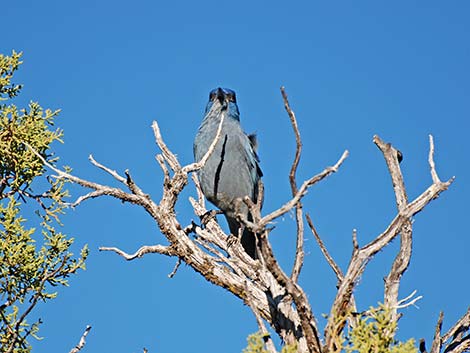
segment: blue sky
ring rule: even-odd
[[[15,80],[26,85],[16,104],[25,105],[30,100],[38,100],[43,106],[63,109],[56,124],[65,130],[65,144],[55,146],[63,164],[72,166],[77,176],[114,184],[114,180],[93,168],[86,158],[91,152],[99,161],[121,172],[128,167],[139,185],[157,200],[161,194],[162,176],[153,156],[158,153],[149,124],[157,118],[165,139],[182,163],[192,162],[192,143],[211,89],[220,86],[235,89],[245,131],[258,133],[259,151],[266,189],[265,213],[277,208],[291,196],[287,176],[294,153],[294,139],[278,88],[285,85],[298,119],[304,144],[299,176],[300,181],[334,163],[346,148],[351,153],[339,173],[314,187],[305,198],[305,204],[331,253],[345,271],[351,251],[351,229],[356,228],[362,245],[384,230],[396,213],[393,191],[382,156],[371,140],[374,133],[392,143],[404,153],[402,167],[410,199],[418,196],[431,182],[427,160],[429,133],[435,135],[437,168],[442,180],[457,176],[451,188],[415,217],[412,263],[401,284],[400,298],[416,289],[423,298],[417,306],[406,309],[400,323],[399,338],[432,338],[439,310],[445,310],[444,331],[463,314],[469,305],[468,256],[469,247],[468,210],[470,175],[468,151],[470,72],[470,5],[467,1],[331,2],[296,1],[223,2],[87,1],[10,1],[2,6],[2,29],[0,52],[24,51],[24,63]],[[166,241],[144,211],[109,199],[99,199],[84,204],[64,217],[64,231],[76,238],[77,249],[87,243],[91,249],[86,271],[72,279],[70,287],[61,289],[58,298],[35,312],[44,322],[40,332],[44,339],[34,344],[35,352],[66,352],[76,344],[87,323],[93,326],[84,352],[141,352],[144,346],[152,353],[241,352],[248,334],[258,330],[253,315],[241,302],[225,291],[211,285],[185,265],[172,280],[167,278],[176,260],[153,254],[129,263],[114,254],[97,252],[98,246],[117,246],[132,253],[143,244],[157,244]],[[305,264],[301,279],[322,328],[335,292],[335,278],[323,259],[312,237],[307,235]],[[355,291],[360,310],[383,300],[383,277],[387,274],[399,241],[394,243],[374,259]],[[282,265],[290,269],[294,247],[293,218],[288,215],[279,221],[271,239]],[[189,186],[177,207],[183,225],[195,218],[186,199],[196,192]],[[76,197],[85,191],[73,188]]]

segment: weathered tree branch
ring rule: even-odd
[[[470,307],[467,311],[443,336],[441,332],[444,315],[440,312],[438,321],[437,323],[430,353],[440,353],[444,345],[446,345],[443,351],[445,353],[459,353],[470,350]]]
[[[133,259],[139,258],[149,253],[156,253],[168,256],[174,256],[178,254],[170,247],[168,246],[157,245],[152,246],[143,246],[133,254],[128,254],[120,249],[115,247],[100,247],[98,251],[111,251],[116,253],[121,256],[128,261],[135,260]]]
[[[248,305],[251,309],[256,319],[258,325],[259,331],[262,336],[267,348],[268,352],[273,353],[277,353],[274,343],[256,307],[256,306],[252,300],[250,294],[248,284],[246,281],[247,299],[247,301]]]
[[[319,246],[322,253],[335,274],[339,283],[341,283],[342,282],[344,277],[343,273],[332,257],[329,253],[318,233],[309,214],[306,214],[306,218],[313,235]]]
[[[325,349],[328,351],[335,350],[334,343],[335,343],[334,336],[338,334],[343,330],[346,320],[346,311],[350,303],[355,285],[369,262],[376,254],[393,240],[400,231],[409,224],[410,218],[419,212],[432,200],[438,197],[440,193],[446,190],[453,181],[453,178],[446,182],[440,182],[438,178],[433,178],[433,184],[412,202],[407,204],[406,195],[404,192],[404,184],[400,181],[401,175],[399,171],[397,153],[375,136],[374,141],[383,147],[384,156],[391,167],[392,178],[394,185],[399,211],[396,217],[392,221],[385,231],[368,244],[353,252],[348,269],[340,286],[333,304],[325,331]],[[396,306],[397,300],[393,299],[398,290],[398,283],[392,283],[395,279],[399,281],[400,278],[407,265],[406,261],[407,255],[405,254],[403,261],[396,259],[392,270],[388,290],[389,296]],[[336,318],[345,316],[345,320],[338,320]],[[433,147],[432,142],[430,144],[431,150]],[[408,243],[405,248],[409,248]]]
[[[296,174],[300,159],[302,144],[296,118],[289,104],[285,90],[281,88],[284,104],[292,125],[296,140],[296,151],[289,175],[292,198],[283,205],[265,216],[261,216],[261,203],[255,204],[248,198],[241,201],[247,203],[254,220],[240,219],[257,234],[260,252],[259,260],[254,260],[246,254],[236,237],[229,236],[221,229],[213,212],[206,209],[204,198],[195,172],[204,166],[221,136],[222,119],[210,148],[200,161],[182,166],[175,155],[166,145],[157,122],[153,122],[152,127],[156,142],[161,152],[155,156],[163,174],[163,193],[161,199],[157,202],[141,189],[126,169],[123,177],[115,171],[97,162],[90,156],[91,163],[125,186],[123,189],[100,184],[83,179],[52,166],[38,153],[26,144],[46,166],[55,172],[57,178],[66,179],[91,190],[86,194],[81,196],[70,206],[78,206],[85,200],[106,195],[143,207],[154,220],[169,244],[143,246],[132,255],[115,247],[101,247],[99,251],[112,251],[129,261],[151,253],[155,253],[178,258],[175,267],[168,277],[173,277],[182,261],[212,283],[226,289],[249,305],[255,315],[262,334],[267,333],[264,321],[270,324],[286,343],[297,343],[299,352],[327,353],[340,350],[336,343],[348,320],[354,323],[354,317],[348,314],[355,311],[354,288],[370,260],[400,233],[401,237],[400,248],[385,282],[384,296],[386,305],[392,307],[396,320],[398,309],[414,304],[421,297],[411,298],[416,294],[398,301],[398,290],[401,279],[408,266],[411,254],[412,237],[411,218],[449,186],[454,179],[442,183],[437,174],[433,158],[434,144],[430,135],[429,163],[433,182],[424,192],[412,201],[408,202],[397,150],[375,135],[374,141],[383,154],[392,180],[398,212],[385,231],[366,245],[359,247],[355,229],[353,233],[353,252],[347,271],[343,272],[330,255],[318,234],[308,213],[307,221],[322,252],[338,279],[338,291],[331,308],[324,335],[325,339],[322,347],[319,330],[308,297],[298,282],[304,259],[304,233],[303,212],[301,200],[312,186],[338,170],[349,154],[346,150],[335,164],[305,181],[298,188]],[[269,232],[268,225],[295,207],[297,234],[295,261],[290,276],[281,268],[274,255],[268,239]],[[469,312],[447,334],[441,337],[439,328],[433,353],[440,353],[442,343],[453,337],[445,352],[459,353],[469,345],[468,335],[463,338],[463,332],[468,330]],[[188,183],[190,174],[194,183],[197,194],[197,200],[191,197],[190,202],[198,219],[184,226],[177,217],[175,206],[182,191]],[[268,341],[269,351],[274,352],[274,345]],[[260,182],[260,196],[264,192]]]
[[[259,221],[257,225],[253,225],[254,229],[260,231],[265,227],[271,222],[276,219],[293,209],[301,199],[307,192],[309,187],[313,186],[313,185],[322,180],[331,174],[337,172],[339,168],[348,156],[349,152],[345,150],[342,155],[335,165],[326,168],[320,173],[303,182],[303,183],[293,198],[281,207],[276,210],[265,216]]]
[[[79,343],[68,353],[77,353],[85,346],[86,342],[86,337],[91,329],[91,327],[92,326],[88,325],[85,330],[82,336],[81,337]]]
[[[296,150],[294,159],[290,170],[289,177],[292,195],[294,198],[298,191],[296,179],[296,173],[300,161],[302,146],[301,138],[295,114],[291,108],[284,87],[281,87],[281,93],[283,98],[285,109],[288,114],[294,131],[296,144]],[[294,282],[297,282],[304,260],[304,228],[302,207],[302,203],[299,201],[295,207],[296,211],[297,236],[296,247],[296,254],[291,277]]]
[[[417,292],[417,290],[414,290],[410,295],[400,300],[398,300],[397,304],[396,309],[402,309],[413,305],[416,306],[416,302],[421,299],[422,299],[422,296],[420,296],[414,297]]]
[[[412,222],[409,218],[403,225],[400,231],[400,248],[396,256],[391,269],[388,275],[385,279],[384,300],[384,304],[392,310],[392,320],[395,321],[399,318],[397,313],[398,305],[398,294],[401,277],[408,267],[410,261],[412,249]],[[408,203],[408,199],[402,174],[400,167],[399,156],[399,151],[389,144],[381,140],[378,136],[374,136],[374,142],[383,154],[392,180],[392,184],[394,189],[397,207],[399,213],[404,211]]]

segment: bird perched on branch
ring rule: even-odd
[[[211,91],[203,120],[194,141],[194,156],[196,161],[200,161],[208,151],[216,136],[219,125],[223,116],[224,120],[221,129],[221,134],[213,151],[204,166],[198,173],[202,190],[208,200],[223,211],[232,234],[238,236],[241,232],[241,243],[247,254],[253,258],[257,258],[255,235],[239,222],[236,215],[241,214],[251,221],[251,216],[247,206],[242,200],[246,195],[256,204],[258,200],[258,184],[262,175],[256,150],[256,136],[246,134],[241,127],[235,92],[225,88],[218,88]]]

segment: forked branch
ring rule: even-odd
[[[398,234],[402,231],[402,245],[389,275],[386,280],[386,287],[385,292],[386,300],[393,308],[397,307],[398,286],[401,276],[408,266],[411,249],[411,217],[422,210],[426,205],[449,187],[452,182],[453,178],[445,182],[440,182],[439,178],[433,177],[433,183],[420,195],[412,202],[408,203],[404,187],[404,183],[399,166],[397,150],[384,142],[376,135],[373,140],[384,154],[392,179],[397,202],[398,213],[384,232],[377,236],[373,241],[354,251],[344,278],[340,285],[332,307],[325,332],[325,349],[329,351],[337,349],[334,338],[343,330],[346,320],[346,312],[350,305],[354,288],[367,265],[374,255],[390,243]],[[430,152],[430,160],[431,170],[434,170],[432,157]],[[431,137],[430,142],[430,149],[434,149]],[[338,317],[345,317],[345,320],[337,320]]]

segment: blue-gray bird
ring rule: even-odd
[[[242,230],[241,243],[247,254],[253,258],[257,258],[256,243],[255,235],[237,221],[236,216],[237,212],[252,220],[248,208],[242,199],[248,195],[255,204],[258,200],[258,185],[262,175],[256,150],[256,136],[246,134],[241,127],[235,92],[225,88],[218,88],[211,91],[203,120],[194,141],[194,156],[196,161],[200,161],[208,150],[216,135],[222,116],[224,117],[221,134],[215,148],[203,168],[199,170],[198,175],[203,193],[208,200],[223,211],[232,234],[238,237],[240,228]]]

